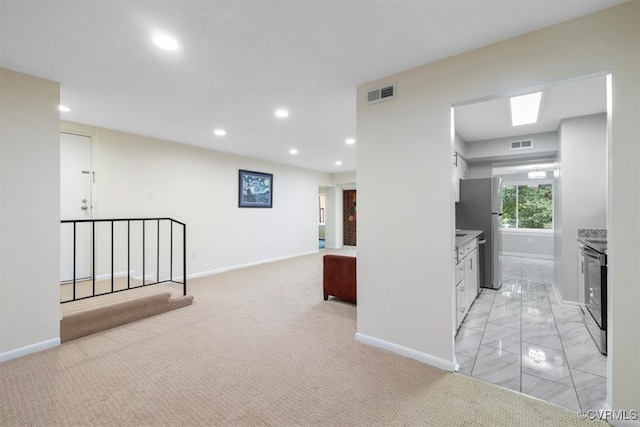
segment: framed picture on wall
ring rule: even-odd
[[[243,170],[239,170],[239,207],[266,208],[272,208],[273,192],[273,174]]]

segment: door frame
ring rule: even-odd
[[[89,218],[91,219],[95,217],[95,176],[94,163],[95,143],[96,135],[91,133],[82,132],[64,127],[61,127],[59,133],[61,139],[62,134],[66,134],[89,138],[90,159],[89,161],[90,183],[89,206]],[[89,271],[88,275],[81,278],[83,280],[91,279],[95,274],[92,270],[92,266],[89,266]],[[73,282],[73,279],[63,281],[61,276],[60,284],[64,284]],[[62,155],[62,150],[60,144],[59,154]],[[60,220],[64,220],[63,219],[60,215]],[[61,176],[62,172],[61,170],[59,174]],[[61,222],[59,226],[62,226]],[[76,278],[77,281],[80,278]],[[62,253],[61,258],[62,260]]]
[[[91,152],[90,168],[91,178],[91,193],[90,198],[91,218],[94,218],[96,213],[96,185],[95,158],[97,134],[90,132],[82,131],[61,125],[59,133],[62,134],[64,133],[69,134],[86,137],[90,138],[91,142],[90,144]]]

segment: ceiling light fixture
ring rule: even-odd
[[[167,50],[173,51],[178,49],[178,43],[176,39],[170,36],[166,35],[158,35],[153,38],[153,42],[162,49]]]
[[[335,164],[337,166],[341,166],[342,164],[342,162],[340,161],[336,161]]]
[[[224,136],[226,135],[226,131],[222,129],[217,129],[213,131],[216,136]]]
[[[510,98],[512,126],[517,126],[534,123],[538,122],[538,117],[542,92],[536,92],[530,94],[512,97]]]
[[[72,109],[68,107],[63,105],[59,105],[58,108],[60,112],[70,112],[71,110]]]
[[[351,138],[349,138],[345,140],[345,142],[347,145],[351,145],[355,144],[355,139]]]
[[[541,171],[535,170],[537,171],[532,171],[528,172],[528,178],[531,179],[542,179],[546,178],[546,171]]]
[[[290,154],[294,155],[298,154],[298,150],[296,149],[290,149],[289,152]]]
[[[289,116],[289,112],[287,110],[281,109],[279,109],[275,111],[275,115],[280,118],[285,118]]]

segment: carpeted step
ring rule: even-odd
[[[64,315],[60,322],[60,334],[61,342],[65,342],[119,326],[189,305],[193,302],[193,296],[172,296],[168,291],[134,298],[74,312]]]

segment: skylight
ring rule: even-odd
[[[537,92],[529,94],[513,97],[510,98],[512,122],[512,126],[517,126],[535,123],[538,121],[538,117],[542,92]]]
[[[162,49],[167,50],[173,51],[178,49],[178,43],[176,39],[168,35],[162,34],[154,36],[153,40],[156,45]]]

